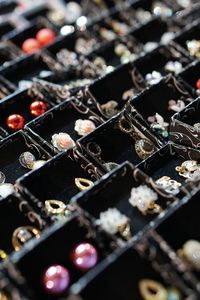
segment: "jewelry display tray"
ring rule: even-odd
[[[163,17],[152,15],[149,20],[136,20],[133,26],[122,15],[141,8],[150,12],[155,0],[132,0],[122,1],[106,0],[107,9],[92,18],[89,7],[85,14],[88,18],[87,26],[81,28],[73,22],[65,22],[61,25],[56,24],[49,18],[49,12],[56,8],[48,1],[43,1],[27,10],[18,13],[18,18],[3,18],[0,27],[0,99],[0,170],[6,177],[5,183],[14,184],[15,191],[10,195],[0,198],[1,241],[0,248],[7,254],[7,259],[0,260],[0,299],[2,294],[3,300],[103,300],[143,300],[138,284],[144,279],[150,279],[166,287],[178,290],[181,296],[174,300],[200,300],[200,272],[190,268],[178,252],[188,240],[200,240],[199,222],[200,196],[200,182],[198,177],[188,181],[175,169],[187,160],[200,161],[200,151],[199,147],[200,133],[193,125],[200,122],[199,115],[200,100],[196,85],[199,78],[200,61],[189,53],[186,46],[188,40],[200,40],[200,4],[196,0],[191,0],[192,5],[184,9],[180,5],[180,1],[161,1],[171,10],[172,15]],[[70,270],[70,287],[60,296],[45,293],[42,283],[42,275],[48,266],[59,264]],[[162,208],[159,213],[143,213],[130,204],[131,189],[147,185],[157,196],[157,204]],[[84,242],[92,243],[98,253],[98,262],[91,270],[84,272],[76,268],[72,261],[71,252],[76,245]],[[101,213],[115,208],[129,219],[131,237],[127,239],[118,231],[114,233],[107,232],[99,222]],[[27,38],[34,37],[43,26],[52,29],[56,34],[55,42],[44,47],[37,53],[28,55],[22,52],[22,44]],[[20,251],[13,251],[13,233],[18,227],[35,226],[41,233],[40,238],[27,241]],[[52,142],[52,135],[67,132],[75,142],[74,148],[61,153]],[[110,20],[122,22],[129,26],[129,31],[125,34],[115,34],[115,38],[111,40],[101,37],[100,28],[113,29]],[[169,125],[169,137],[164,138],[154,130],[147,118],[159,113]],[[69,216],[52,216],[44,204],[47,199],[59,200],[65,203]],[[156,181],[166,175],[182,185],[174,196],[157,185]],[[20,160],[21,154],[28,151],[32,153],[37,161],[43,160],[47,161],[43,166],[35,170],[23,166]],[[74,127],[77,119],[88,119],[95,124],[96,129],[86,136],[78,135]],[[6,126],[7,117],[12,114],[21,114],[25,120],[24,128],[15,133]],[[58,53],[64,49],[74,52],[78,60],[78,64],[74,66],[67,65],[59,59]],[[48,108],[41,116],[33,117],[30,113],[30,104],[35,100],[44,100]],[[137,141],[148,140],[154,151],[149,157],[141,158],[136,147]],[[115,49],[120,44],[126,45],[129,51],[135,54],[134,58],[122,63],[121,59]],[[180,72],[168,74],[164,67],[168,61],[178,61],[183,65]],[[103,58],[106,65],[111,67],[110,72],[97,73],[94,62],[99,57]],[[168,109],[170,99],[183,101],[185,106],[179,113]],[[146,75],[154,70],[161,73],[161,79],[153,85],[149,85]],[[74,179],[84,179],[93,184],[88,190],[80,191]],[[77,45],[79,38],[94,42],[91,47],[81,52]],[[0,7],[0,14],[5,14],[6,9],[13,10],[16,5],[16,1],[8,1],[6,6],[3,2]],[[73,30],[66,36],[61,34],[61,27],[67,24]],[[163,43],[163,35],[168,32],[175,32],[171,39]],[[109,111],[104,108],[109,101],[115,101],[116,105]],[[148,42],[157,42],[156,47],[145,51]],[[120,120],[124,121],[126,132],[120,129]],[[67,1],[55,0],[60,4],[65,6]],[[130,92],[128,100],[124,100],[126,92]],[[107,165],[113,163],[118,164],[114,168]],[[131,135],[126,126],[135,134]]]

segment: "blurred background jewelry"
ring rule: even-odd
[[[77,188],[81,191],[84,191],[88,189],[94,185],[94,183],[90,180],[83,178],[75,178],[75,184]]]
[[[7,259],[7,255],[5,251],[1,249],[0,250],[0,262],[6,260]],[[0,299],[1,300],[1,296]]]
[[[189,268],[194,269],[197,271],[200,271],[200,242],[195,240],[187,240],[189,241],[185,242],[181,249],[179,249],[177,253],[185,262],[189,267]]]
[[[200,58],[200,40],[190,40],[186,42],[186,45],[189,52],[191,56],[193,56],[197,58]]]
[[[107,211],[101,212],[99,218],[96,222],[96,224],[100,226],[107,232],[111,234],[119,234],[126,240],[130,240],[132,237],[130,227],[130,222],[128,218],[128,217],[121,213],[118,209],[114,208],[109,208]]]
[[[177,195],[180,191],[181,183],[177,182],[177,181],[172,179],[168,176],[163,176],[155,181],[157,185],[168,193],[173,195]]]
[[[107,102],[106,103],[101,105],[101,107],[106,116],[111,117],[115,115],[119,112],[117,108],[118,107],[118,103],[114,100],[111,100]]]
[[[176,288],[170,287],[171,288],[166,288],[160,283],[156,281],[149,279],[143,279],[139,281],[139,287],[140,293],[144,300],[181,300],[182,298],[180,293]]]
[[[193,125],[196,130],[200,131],[200,123],[196,123]]]
[[[17,251],[21,250],[21,249],[25,243],[32,239],[32,238],[36,238],[36,239],[40,238],[41,234],[41,232],[36,228],[32,226],[21,226],[14,230],[14,231],[12,235],[12,244],[16,252]]]
[[[182,64],[178,61],[168,61],[165,65],[164,67],[165,71],[172,73],[177,74],[181,72],[183,68]]]
[[[128,134],[135,142],[135,149],[136,153],[139,157],[139,158],[143,160],[147,158],[151,155],[152,155],[155,150],[154,144],[148,139],[146,138],[142,138],[139,133],[140,132],[136,132],[136,128],[129,122],[123,117],[118,120],[118,129],[122,132]]]
[[[140,212],[145,215],[151,213],[149,214],[156,213],[160,213],[162,210],[162,208],[154,202],[158,200],[158,195],[152,189],[145,185],[140,185],[139,187],[133,188],[132,187],[131,194],[129,199],[129,203],[134,207],[137,207]]]
[[[153,72],[152,70],[152,72],[145,75],[145,81],[148,83],[146,84],[153,85],[159,82],[162,78],[162,77],[161,73],[154,70]]]
[[[59,151],[63,151],[73,148],[75,146],[75,142],[74,141],[70,136],[69,134],[61,132],[62,133],[54,134],[52,137],[52,141],[51,141],[54,147],[58,149]]]

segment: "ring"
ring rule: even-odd
[[[38,239],[41,235],[41,232],[36,228],[32,226],[21,226],[23,227],[19,227],[13,232],[12,239],[12,244],[15,250],[15,251],[19,251],[27,241],[28,241],[34,237]]]
[[[75,142],[74,141],[70,136],[69,134],[65,133],[57,133],[59,134],[54,134],[52,137],[52,141],[51,141],[54,147],[58,149],[59,151],[63,151],[73,148],[75,146]]]
[[[162,177],[157,180],[156,179],[156,183],[160,188],[164,189],[167,193],[174,195],[177,195],[180,191],[180,189],[181,183],[177,182],[176,180],[172,180],[169,176],[164,176]]]
[[[84,191],[88,189],[94,185],[94,183],[90,180],[83,178],[75,178],[75,184],[77,188],[81,191]]]
[[[131,193],[131,195],[129,199],[129,203],[134,207],[137,207],[140,212],[145,215],[148,213],[159,213],[163,210],[162,209],[159,205],[155,204],[155,201],[158,200],[158,197],[156,193],[146,185],[141,185],[141,186],[134,188],[132,188]]]
[[[64,214],[66,207],[66,206],[63,202],[58,200],[53,200],[53,199],[51,200],[46,200],[45,202],[45,206],[48,212],[49,213],[53,215]]]
[[[142,296],[144,300],[168,300],[168,293],[164,286],[161,284],[153,280],[145,279],[139,281],[139,289]]]
[[[109,208],[108,210],[100,213],[100,217],[99,218],[96,222],[96,224],[100,226],[107,232],[111,234],[115,234],[119,233],[125,240],[129,240],[132,238],[130,226],[130,222],[127,216],[121,213],[118,209],[114,208]]]
[[[177,172],[178,170],[179,175],[185,178],[194,179],[196,177],[200,176],[200,166],[197,161],[193,160],[187,160],[182,163],[181,166],[178,166],[175,168]]]
[[[185,262],[189,267],[198,271],[200,271],[200,242],[195,240],[189,240],[183,245],[182,249],[178,250],[178,254]]]
[[[84,136],[90,133],[96,129],[95,123],[90,120],[82,120],[80,119],[76,121],[75,124],[74,130],[79,134],[77,135]]]

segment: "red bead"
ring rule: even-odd
[[[30,106],[30,112],[32,115],[37,117],[41,115],[46,112],[47,108],[47,106],[43,101],[37,100],[33,102],[32,102]]]
[[[23,128],[25,123],[24,117],[18,114],[14,114],[12,115],[11,115],[7,118],[6,123],[9,128],[15,131],[19,130]]]
[[[196,84],[197,89],[200,90],[200,80],[199,78]]]
[[[71,256],[73,262],[76,267],[83,271],[86,271],[92,268],[97,264],[98,258],[98,254],[96,249],[92,244],[88,243],[80,243],[82,244],[78,244],[74,249]]]
[[[56,35],[55,35],[54,31],[48,28],[44,28],[40,30],[39,30],[37,34],[36,33],[36,38],[38,42],[39,42],[41,46],[45,46],[51,43],[55,40]]]
[[[26,39],[23,43],[22,46],[22,50],[26,53],[32,53],[38,51],[40,48],[40,44],[37,40],[33,38],[28,38],[30,39]]]

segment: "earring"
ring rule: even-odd
[[[187,160],[182,163],[181,166],[178,166],[175,168],[179,175],[185,178],[193,179],[200,176],[200,166],[197,161],[193,160]]]
[[[46,105],[43,101],[37,100],[33,102],[32,102],[29,109],[30,109],[30,113],[34,116],[37,117],[43,114],[47,111],[47,103]]]
[[[156,193],[146,185],[142,185],[136,188],[132,188],[131,193],[131,195],[129,199],[129,203],[134,207],[137,207],[140,212],[145,215],[149,213],[160,213],[162,210],[162,208],[154,202],[158,200],[158,197]]]
[[[178,250],[178,254],[185,262],[188,266],[189,267],[196,270],[196,271],[200,271],[200,242],[195,240],[190,240],[185,243],[184,244],[181,249]]]
[[[165,65],[164,67],[165,71],[172,73],[177,74],[181,72],[183,68],[181,63],[178,61],[168,61]]]
[[[69,286],[70,282],[70,276],[69,272],[64,266],[60,265],[53,265],[49,267],[48,267],[45,272],[43,276],[43,286],[47,293],[54,295],[59,295],[66,291]]]
[[[6,177],[4,173],[0,171],[0,196],[1,198],[5,198],[14,193],[15,191],[14,185],[10,183],[5,183],[6,179]]]
[[[173,110],[171,111],[179,112],[183,109],[185,108],[185,104],[182,100],[178,100],[177,102],[174,100],[169,100],[168,103],[169,107],[168,105],[168,110]]]
[[[135,143],[135,151],[139,158],[143,160],[147,158],[151,155],[152,155],[155,150],[154,145],[151,141],[146,138],[142,138],[136,130],[135,127],[124,118],[119,119],[119,120],[117,125],[121,132],[128,134],[134,141]]]
[[[106,103],[101,105],[101,108],[107,117],[112,117],[118,113],[119,111],[117,109],[118,104],[115,100],[111,100]]]
[[[74,264],[77,268],[83,271],[87,271],[92,268],[97,264],[98,258],[98,254],[96,249],[92,244],[88,243],[80,243],[74,248],[71,254],[71,257]]]
[[[188,50],[191,56],[193,56],[197,58],[200,58],[200,41],[198,40],[189,40],[191,41],[187,41],[186,44]]]
[[[146,300],[171,300],[169,299],[177,300],[181,300],[182,298],[179,291],[177,289],[173,288],[168,288],[166,289],[163,285],[156,281],[148,279],[144,279],[139,281],[139,287],[140,293],[143,299]]]
[[[90,120],[82,120],[80,119],[76,121],[75,124],[74,130],[79,134],[77,135],[84,136],[90,133],[96,129],[95,123]]]
[[[117,209],[115,208],[109,208],[108,210],[100,213],[100,217],[96,222],[96,224],[100,226],[107,232],[111,234],[120,234],[125,240],[129,240],[132,238],[131,233],[129,219]]]
[[[45,160],[36,160],[35,156],[30,152],[26,151],[27,152],[22,153],[19,158],[19,161],[22,166],[29,169],[34,170],[35,170],[43,166],[46,162]]]
[[[21,226],[23,227],[18,227],[18,228],[14,230],[12,237],[12,244],[15,250],[16,251],[20,251],[24,244],[34,237],[37,239],[39,239],[41,235],[41,232],[36,228],[32,226]]]
[[[149,123],[151,123],[150,127],[151,127],[152,130],[163,138],[166,139],[168,139],[169,134],[168,131],[169,123],[165,122],[163,117],[157,113],[153,116],[149,116],[147,119]]]
[[[196,83],[196,91],[199,95],[200,93],[200,78],[199,78]]]
[[[58,149],[59,151],[63,151],[73,148],[75,146],[75,142],[73,140],[70,136],[69,134],[65,133],[57,133],[59,134],[54,134],[52,137],[52,141],[51,141],[54,147]]]
[[[150,73],[146,74],[145,79],[145,81],[148,83],[146,84],[153,85],[159,82],[162,78],[162,77],[161,73],[160,73],[156,71],[152,71],[152,73]]]
[[[81,191],[84,191],[88,189],[94,185],[94,183],[90,180],[83,178],[75,178],[75,184],[77,188]]]
[[[14,131],[16,131],[22,129],[24,127],[25,121],[24,117],[18,114],[13,114],[9,116],[6,121],[6,126],[7,124],[8,128]]]
[[[55,33],[52,29],[48,28],[43,28],[39,30],[36,35],[36,39],[42,47],[54,42],[56,37]]]
[[[90,155],[94,156],[95,157],[101,162],[108,172],[109,172],[119,166],[118,165],[118,164],[114,162],[105,162],[101,157],[101,155],[102,151],[100,147],[97,143],[93,142],[89,142],[88,144],[87,142],[86,148]]]
[[[168,193],[173,195],[177,195],[180,191],[180,189],[181,183],[177,182],[178,181],[173,180],[168,176],[164,176],[155,181],[157,185]]]

